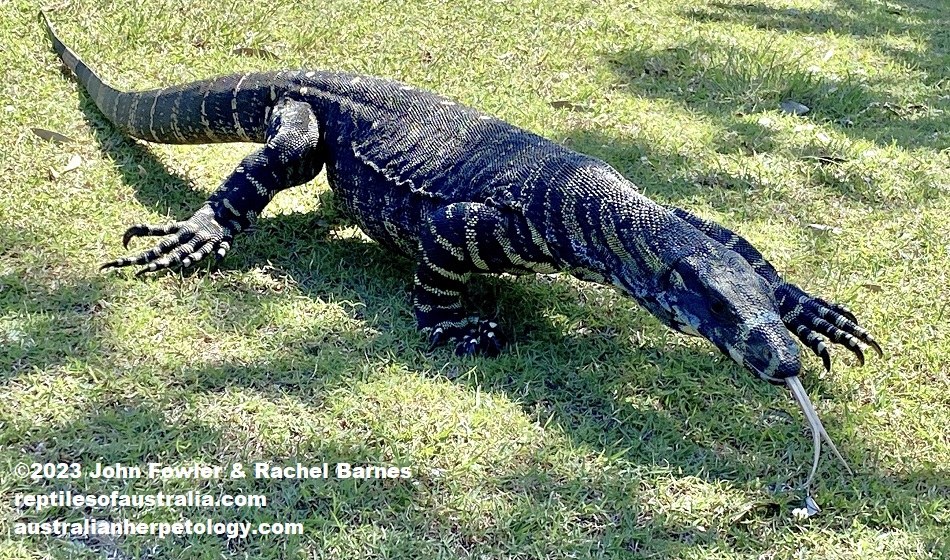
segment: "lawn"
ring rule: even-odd
[[[98,272],[98,264],[123,254],[120,234],[131,224],[189,217],[251,146],[233,145],[174,147],[131,141],[108,125],[52,53],[32,1],[0,0],[0,173],[0,558],[262,558],[950,558],[950,10],[945,0],[658,0],[638,3],[583,0],[364,1],[274,2],[75,0],[48,7],[62,38],[116,87],[142,89],[239,71],[288,67],[331,68],[395,78],[457,99],[610,163],[656,200],[683,207],[742,233],[791,281],[850,307],[886,350],[861,367],[844,348],[835,348],[831,373],[809,355],[802,378],[829,432],[856,472],[851,476],[827,453],[810,491],[822,511],[806,520],[794,516],[811,463],[811,438],[788,392],[755,379],[707,342],[673,333],[614,290],[560,276],[478,278],[471,293],[481,311],[497,314],[511,343],[498,359],[463,359],[442,348],[430,352],[415,330],[410,305],[412,266],[369,240],[336,210],[323,178],[278,196],[257,225],[219,265],[137,278],[128,271]],[[208,466],[343,464],[409,467],[406,479],[38,479],[17,477],[20,462],[186,466],[196,462]],[[302,536],[19,536],[15,524],[89,518],[151,523],[201,520],[302,523]],[[164,505],[32,508],[16,504],[17,496],[61,491],[89,494],[255,494],[267,497],[266,507]],[[800,116],[780,108],[789,99],[811,109]],[[41,139],[34,127],[66,135],[66,142]]]

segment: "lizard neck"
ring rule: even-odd
[[[615,285],[637,299],[653,292],[657,283],[678,260],[695,251],[695,239],[689,233],[690,226],[661,206],[639,193],[635,186],[608,167],[606,172],[598,169],[584,177],[576,177],[572,186],[554,194],[548,193],[545,205],[548,217],[546,234],[563,269],[581,279]]]

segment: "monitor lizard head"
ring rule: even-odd
[[[798,377],[801,367],[800,349],[783,322],[772,288],[757,274],[743,257],[717,243],[699,243],[695,249],[676,259],[659,278],[659,289],[652,301],[641,302],[656,316],[667,325],[685,334],[698,335],[708,339],[724,353],[762,379],[788,388],[805,416],[813,437],[814,451],[812,468],[803,486],[808,487],[816,474],[821,452],[821,440],[825,441],[850,474],[852,470],[824,428]]]
[[[812,468],[803,486],[808,487],[816,474],[821,452],[821,440],[825,441],[850,474],[852,470],[826,431],[798,376],[801,369],[800,348],[783,322],[772,286],[756,272],[745,258],[715,241],[702,239],[673,257],[671,263],[658,278],[659,286],[655,301],[646,307],[667,325],[685,334],[698,335],[708,339],[724,353],[762,379],[788,388],[805,416],[813,437],[814,451]]]
[[[785,379],[799,374],[801,367],[800,348],[783,322],[772,288],[758,275],[744,258],[716,242],[710,240],[692,245],[687,251],[678,255],[657,277],[658,288],[644,303],[648,310],[668,326],[686,334],[702,336],[710,341],[725,354],[757,376],[774,384],[785,385]]]
[[[803,412],[813,435],[814,455],[812,469],[803,486],[808,486],[816,474],[821,450],[820,441],[824,440],[850,473],[850,468],[827,434],[799,379],[802,363],[800,348],[789,329],[795,327],[796,315],[782,315],[777,293],[781,290],[790,291],[787,283],[777,287],[757,272],[745,257],[672,213],[665,213],[645,201],[635,190],[627,189],[624,196],[612,197],[595,205],[573,204],[580,210],[578,218],[600,217],[603,228],[591,228],[594,243],[570,243],[570,252],[574,274],[580,278],[611,283],[633,298],[666,325],[683,333],[705,337],[728,356],[761,379],[787,387]],[[837,312],[838,318],[823,328],[822,333],[852,349],[861,358],[859,343],[864,342],[880,352],[880,348],[871,336],[854,322],[853,316],[842,306],[829,306],[822,311],[820,299],[811,298],[820,318]],[[827,354],[820,345],[810,345],[828,365]],[[806,294],[797,295],[800,309]],[[812,339],[807,336],[798,336],[806,343]]]

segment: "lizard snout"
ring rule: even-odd
[[[787,378],[798,375],[801,368],[801,358],[798,344],[788,336],[784,326],[781,322],[758,325],[750,331],[747,338],[742,362],[744,366],[754,372],[761,378],[775,384],[784,385]]]

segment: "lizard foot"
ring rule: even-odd
[[[114,260],[103,264],[99,269],[118,268],[128,266],[143,266],[137,271],[136,276],[176,266],[188,267],[213,253],[218,260],[224,257],[231,246],[234,235],[232,228],[221,224],[210,206],[205,205],[187,220],[163,225],[153,225],[141,224],[130,227],[123,235],[123,246],[127,249],[129,241],[134,237],[149,236],[168,236],[152,248],[139,254]]]
[[[792,332],[821,359],[826,370],[830,371],[831,364],[828,349],[820,335],[826,337],[832,342],[843,345],[855,354],[860,364],[864,365],[864,353],[862,345],[873,348],[879,356],[884,356],[880,346],[870,333],[859,325],[854,315],[845,307],[808,294],[796,286],[785,282],[777,288],[776,293],[783,321],[787,327]]]
[[[429,337],[430,348],[448,342],[456,342],[455,354],[461,356],[485,355],[483,356],[494,357],[499,354],[504,343],[504,339],[500,331],[499,325],[493,321],[472,318],[462,324],[443,324],[433,328]]]

